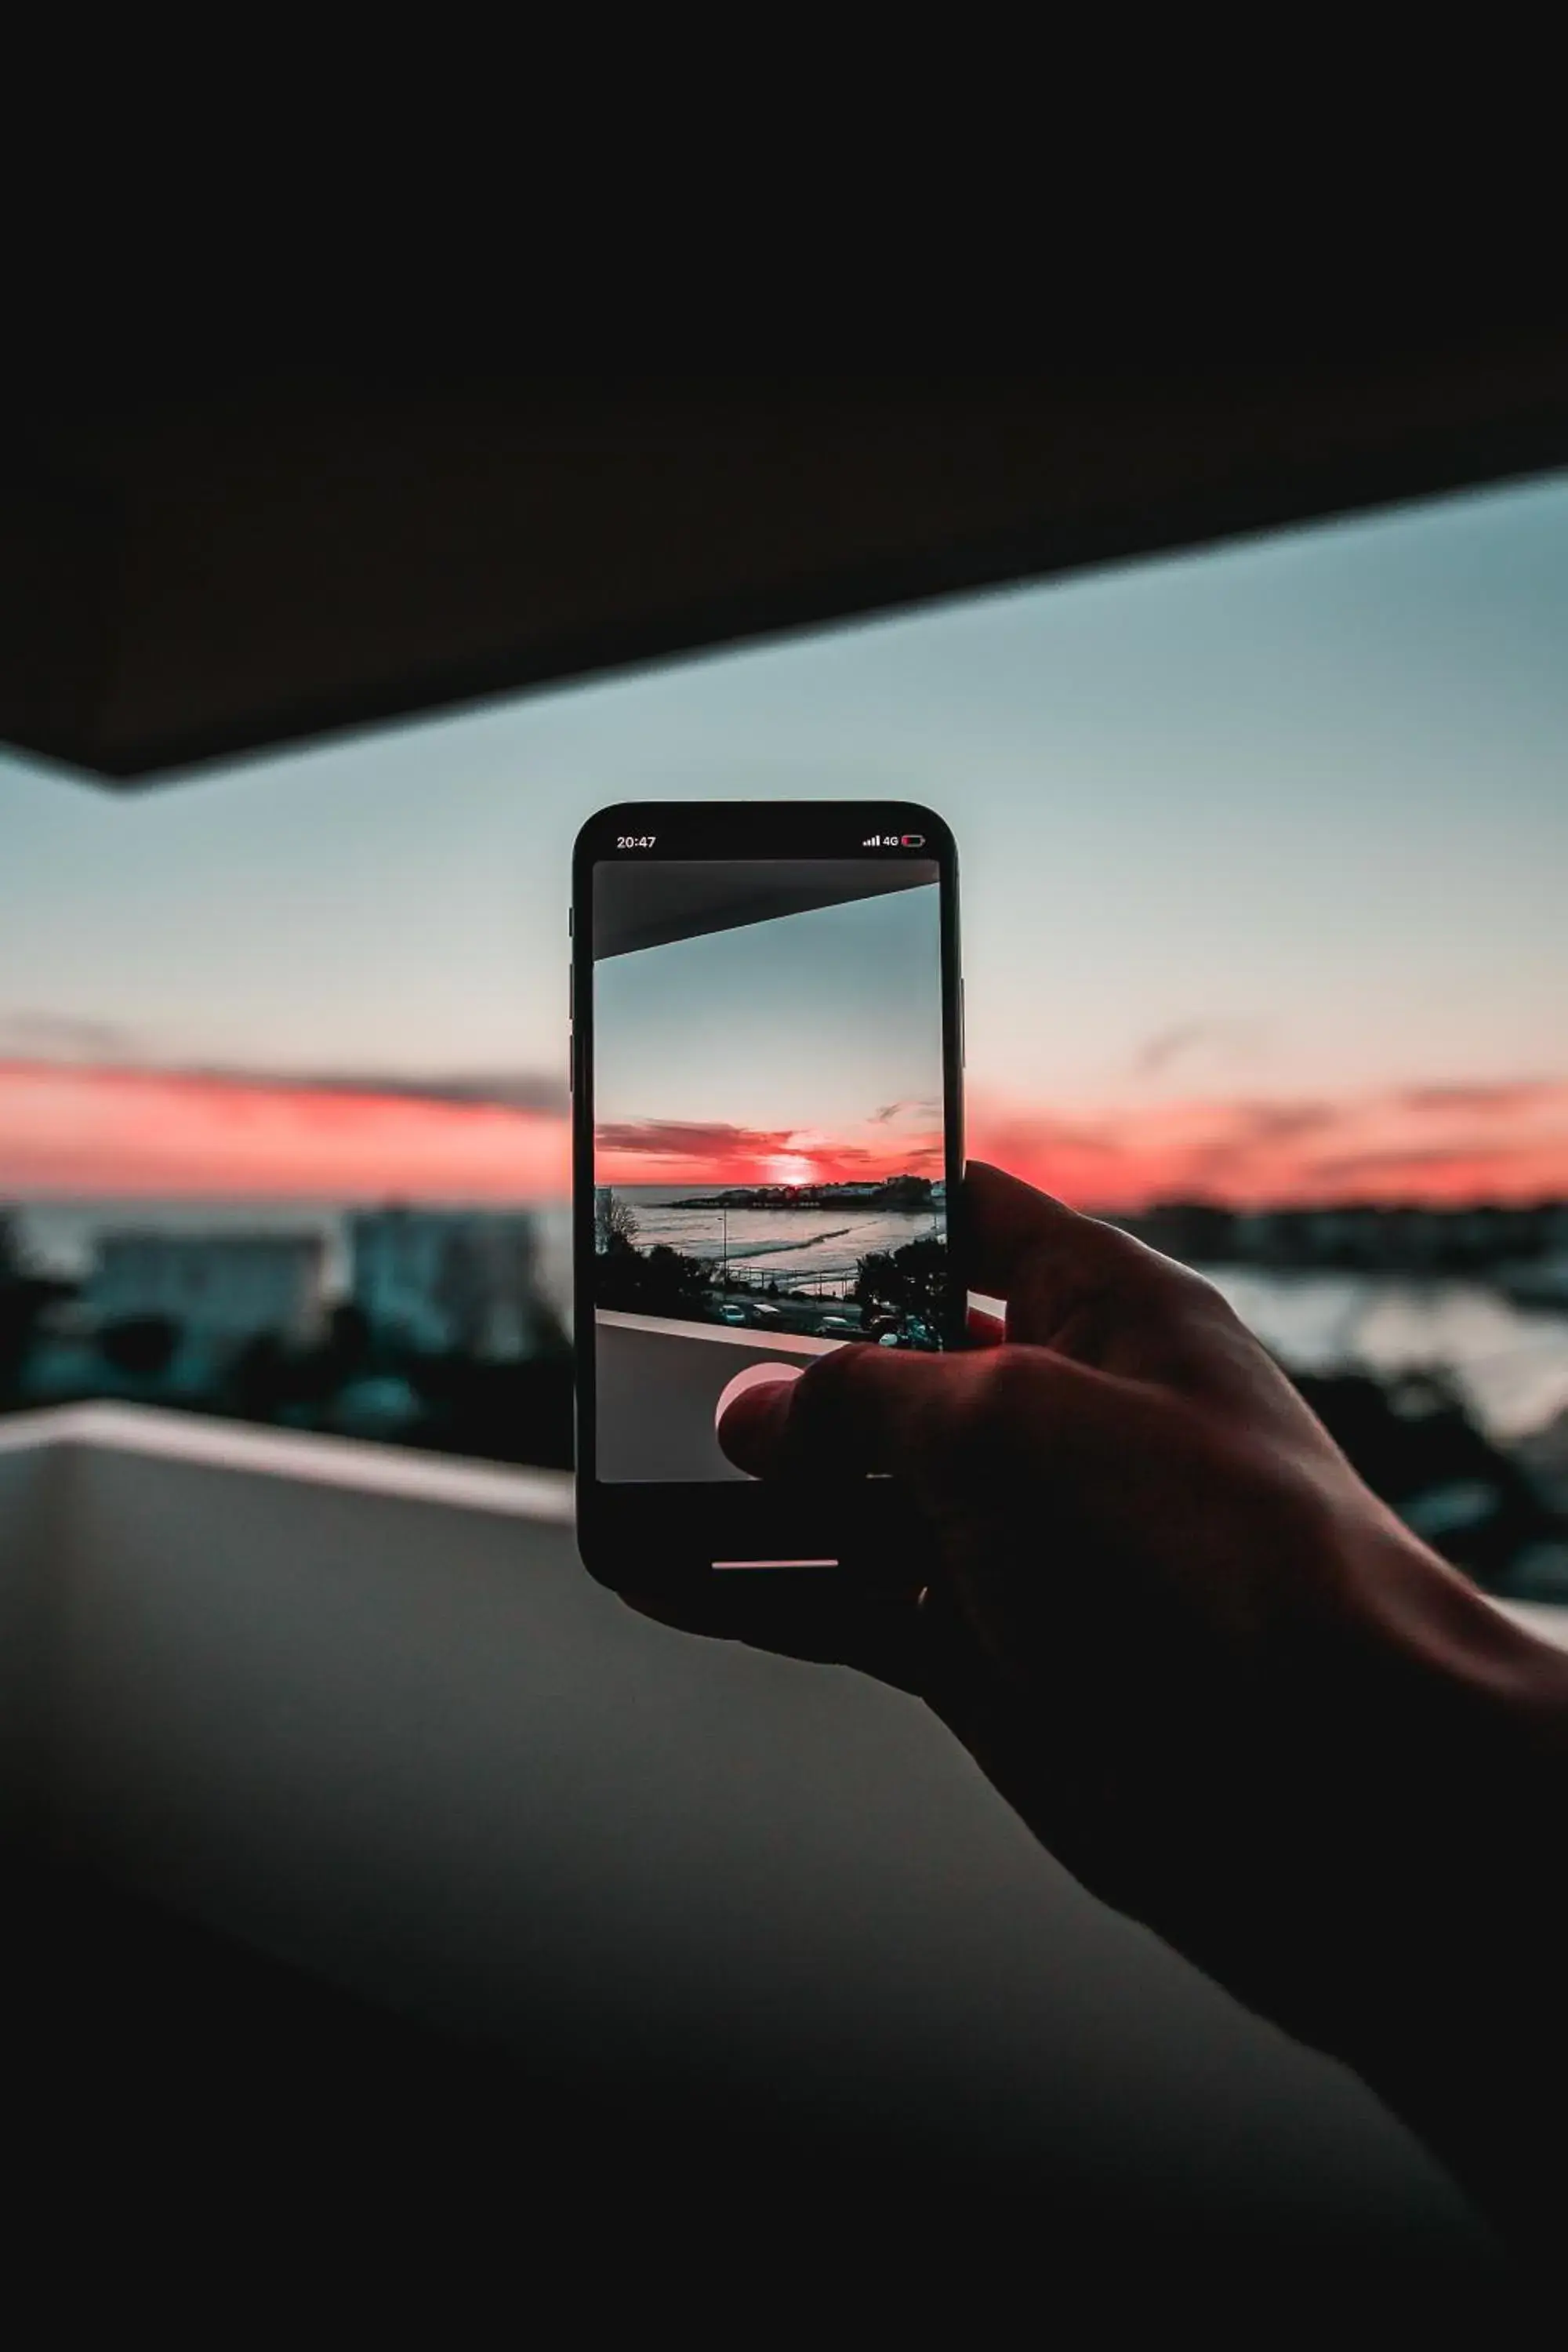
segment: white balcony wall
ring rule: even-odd
[[[801,2116],[864,2112],[982,2154],[998,2135],[1184,2210],[1239,2193],[1262,2215],[1311,2214],[1324,2229],[1439,2234],[1484,2261],[1485,2236],[1432,2162],[1352,2079],[1252,2018],[1145,1934],[1092,1902],[1050,1861],[919,1704],[854,1676],[689,1639],[635,1616],[577,1565],[565,1479],[99,1406],[10,1423],[0,1436],[0,1617],[5,1780],[54,1844],[111,1880],[375,2000],[499,2042],[570,2080],[719,2068]]]

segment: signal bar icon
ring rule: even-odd
[[[862,844],[863,849],[900,846],[908,848],[924,846],[925,836],[916,834],[902,835],[888,834],[867,837]]]

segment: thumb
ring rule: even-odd
[[[731,1462],[752,1476],[766,1477],[781,1465],[795,1380],[783,1374],[776,1379],[754,1382],[738,1392],[726,1406],[717,1424],[718,1442]]]
[[[1067,1472],[1077,1486],[1087,1477],[1124,1475],[1129,1427],[1137,1395],[1128,1382],[1046,1348],[1014,1344],[952,1353],[898,1351],[850,1342],[816,1360],[802,1376],[761,1377],[733,1396],[718,1421],[718,1441],[731,1461],[752,1476],[842,1479],[888,1473],[924,1488],[960,1476],[966,1485],[980,1462],[994,1466],[1010,1455],[1026,1460],[1034,1473]]]
[[[950,1385],[962,1359],[914,1350],[889,1351],[874,1345],[848,1342],[818,1358],[797,1378],[780,1366],[778,1378],[760,1378],[735,1394],[721,1414],[716,1432],[721,1447],[735,1465],[756,1476],[800,1475],[813,1479],[858,1478],[868,1474],[907,1472],[919,1454],[921,1433],[950,1400]]]

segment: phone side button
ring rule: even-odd
[[[568,1048],[568,1085],[569,1094],[574,1092],[574,1031],[569,1027]]]

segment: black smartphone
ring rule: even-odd
[[[887,1476],[856,1475],[805,1492],[751,1479],[727,1461],[714,1433],[724,1402],[750,1381],[801,1375],[823,1353],[845,1346],[938,1349],[962,1344],[966,1300],[956,1224],[962,1174],[962,1007],[955,844],[944,821],[921,805],[871,802],[625,803],[592,816],[574,845],[572,917],[574,1263],[579,1546],[586,1567],[616,1590],[652,1592],[721,1577],[880,1573],[907,1506]]]

